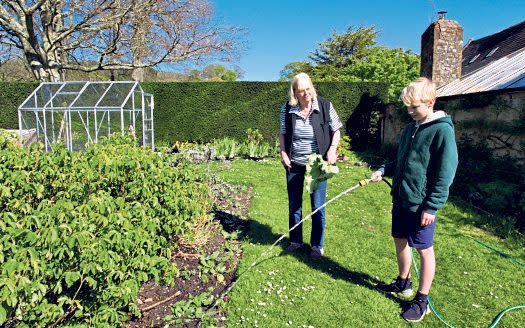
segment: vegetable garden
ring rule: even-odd
[[[117,136],[88,147],[84,153],[71,152],[57,145],[52,152],[45,152],[36,144],[29,148],[20,148],[4,137],[0,137],[2,197],[0,299],[0,320],[4,326],[115,326],[144,327],[153,325],[212,326],[218,325],[259,327],[282,326],[298,327],[363,326],[381,323],[388,326],[403,326],[399,311],[400,303],[375,291],[373,286],[377,281],[390,279],[395,273],[395,261],[388,230],[389,194],[385,184],[375,184],[355,191],[328,206],[327,256],[320,261],[309,260],[306,250],[295,255],[285,255],[278,249],[264,259],[258,259],[278,237],[287,231],[284,173],[277,159],[263,158],[276,152],[270,144],[262,146],[255,130],[250,130],[245,143],[220,139],[208,145],[182,143],[158,153],[137,146],[133,135]],[[476,244],[473,238],[481,239],[522,264],[524,259],[522,235],[503,240],[475,227],[484,215],[464,207],[457,199],[442,211],[437,238],[440,267],[432,297],[438,310],[454,326],[482,326],[490,323],[502,308],[522,302],[524,295],[519,287],[523,284],[522,267],[493,251]],[[339,163],[340,172],[330,180],[328,198],[332,197],[370,173],[356,154],[347,151],[349,161]],[[517,311],[502,318],[504,326],[522,326],[525,322],[524,311]],[[436,316],[430,316],[422,325],[431,327],[444,325]],[[224,299],[216,297],[236,279],[238,283]],[[256,259],[263,260],[247,274],[242,273]],[[246,158],[229,162],[227,154]],[[164,286],[159,300],[156,286]],[[246,187],[233,187],[223,180]]]
[[[161,155],[133,145],[133,136],[115,136],[110,142],[106,141],[91,146],[83,153],[70,152],[57,145],[52,152],[43,152],[37,143],[29,149],[20,149],[4,137],[0,138],[1,161],[0,170],[2,219],[0,223],[2,234],[0,238],[1,257],[0,290],[0,322],[5,325],[54,326],[65,321],[83,323],[94,326],[104,324],[117,325],[129,318],[127,313],[139,314],[136,302],[137,293],[142,283],[152,279],[169,284],[178,274],[178,269],[169,260],[174,247],[172,240],[175,235],[184,235],[200,220],[207,220],[210,212],[211,198],[204,176],[185,163],[175,165]]]

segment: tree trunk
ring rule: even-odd
[[[37,60],[32,60],[29,64],[30,67],[35,79],[41,82],[59,82],[64,80],[64,75],[63,70],[61,70],[57,64],[50,65]]]
[[[133,68],[132,74],[131,76],[134,81],[143,82],[144,80],[144,73],[145,69],[143,68],[135,68],[134,70]]]

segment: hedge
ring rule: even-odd
[[[240,140],[245,139],[247,128],[257,128],[267,141],[276,141],[278,134],[278,125],[279,109],[287,99],[288,82],[193,82],[183,83],[147,82],[141,84],[145,91],[153,94],[155,103],[154,121],[155,125],[155,139],[157,143],[171,144],[177,141],[206,142],[228,136]],[[339,115],[349,136],[353,139],[353,146],[367,144],[378,139],[373,113],[378,111],[387,98],[387,85],[378,83],[319,82],[315,84],[319,95],[331,100]],[[38,84],[34,83],[0,83],[0,128],[17,128],[17,108]]]
[[[17,109],[22,103],[40,83],[22,83],[0,82],[0,128],[11,129],[18,129],[18,118]]]
[[[155,108],[155,135],[156,141],[170,144],[176,141],[196,141],[205,142],[228,136],[240,140],[245,139],[247,128],[257,128],[267,141],[276,141],[279,129],[278,120],[280,107],[287,101],[288,82],[189,82],[187,83],[141,83],[145,91],[154,94]],[[319,95],[331,100],[341,119],[348,134],[354,139],[367,139],[369,134],[370,113],[378,111],[387,98],[387,88],[385,84],[375,83],[319,82],[315,84]]]

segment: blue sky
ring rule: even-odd
[[[464,28],[464,43],[470,38],[477,39],[494,33],[525,20],[525,0],[458,0],[454,1],[436,0],[363,0],[359,1],[347,0],[303,1],[275,0],[212,0],[217,18],[224,23],[245,27],[248,33],[246,39],[247,49],[242,52],[237,63],[245,72],[243,80],[250,81],[273,81],[279,79],[279,71],[287,64],[294,61],[306,60],[309,52],[313,50],[333,32],[342,33],[350,26],[366,26],[375,25],[381,32],[378,40],[380,45],[392,48],[410,49],[420,54],[420,36],[431,22],[437,19],[437,11],[443,10],[448,11],[446,18],[459,22]]]

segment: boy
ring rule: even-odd
[[[377,286],[381,291],[400,296],[409,297],[413,295],[410,276],[411,258],[411,247],[416,248],[421,258],[420,277],[418,291],[410,305],[401,315],[406,321],[419,322],[429,313],[428,296],[435,272],[435,257],[433,247],[433,242],[436,223],[436,212],[443,207],[448,197],[449,189],[455,175],[458,159],[452,120],[444,111],[433,112],[436,97],[435,86],[428,78],[420,78],[410,83],[403,91],[401,98],[414,122],[409,123],[403,131],[400,139],[396,160],[384,165],[371,175],[374,182],[380,181],[383,175],[393,175],[392,196],[393,200],[392,219],[392,235],[395,244],[399,275],[392,284],[381,284]]]

